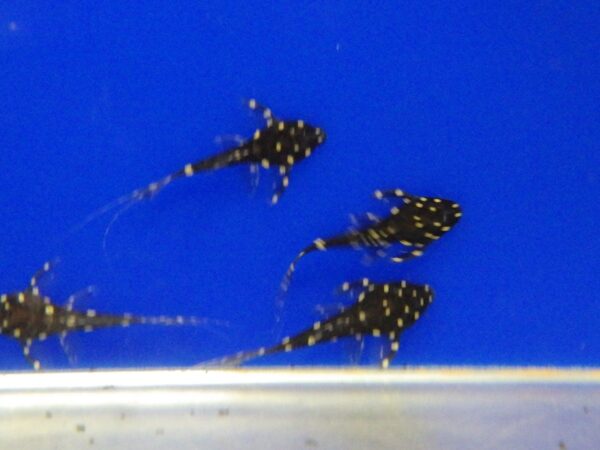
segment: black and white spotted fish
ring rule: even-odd
[[[380,363],[383,368],[387,368],[399,349],[400,337],[403,331],[416,322],[433,300],[434,292],[428,285],[418,285],[403,281],[392,283],[374,283],[366,279],[351,283],[346,282],[342,286],[342,291],[349,292],[356,297],[356,301],[349,307],[343,307],[339,313],[322,321],[317,321],[309,328],[291,337],[286,337],[278,344],[271,347],[264,347],[251,351],[243,352],[214,361],[210,364],[236,365],[257,357],[282,352],[289,352],[295,349],[311,346],[322,343],[335,341],[340,338],[354,337],[359,340],[368,335],[385,338],[390,342],[389,350],[382,358]]]
[[[199,173],[216,170],[237,165],[248,164],[254,172],[260,167],[277,169],[279,179],[274,188],[274,193],[271,200],[274,205],[289,185],[290,173],[294,165],[311,155],[315,149],[325,141],[326,135],[323,129],[314,126],[302,120],[283,120],[275,117],[270,108],[260,105],[256,100],[252,99],[247,102],[250,109],[261,113],[266,122],[266,127],[256,130],[251,139],[242,140],[233,147],[208,158],[187,164],[177,171],[143,188],[138,189],[111,202],[89,215],[71,231],[79,229],[94,219],[117,207],[122,207],[123,211],[139,201],[153,197],[162,189],[177,179],[187,177],[191,177]]]
[[[459,220],[462,214],[459,204],[452,201],[439,198],[425,197],[419,197],[408,194],[399,189],[384,191],[376,190],[373,195],[380,200],[401,200],[400,204],[392,205],[388,217],[380,218],[371,213],[366,213],[366,224],[357,224],[345,233],[325,239],[319,238],[301,251],[290,265],[281,285],[281,293],[287,292],[294,271],[300,259],[307,254],[317,250],[323,251],[340,247],[362,248],[372,250],[379,256],[386,256],[388,248],[398,244],[402,248],[400,252],[390,257],[392,262],[403,262],[414,257],[421,256],[428,245],[437,240],[454,226]],[[282,308],[283,296],[278,297],[278,307]]]
[[[51,263],[46,263],[41,270],[32,277],[29,287],[23,291],[0,295],[0,334],[18,340],[22,347],[24,356],[32,365],[35,370],[40,370],[40,362],[31,355],[31,347],[34,341],[42,341],[53,335],[58,335],[64,348],[64,339],[68,333],[79,331],[93,331],[94,329],[119,326],[124,327],[137,324],[152,325],[200,325],[210,323],[207,319],[180,316],[170,317],[163,316],[151,317],[128,315],[102,314],[90,309],[86,310],[75,310],[74,305],[77,300],[92,293],[92,287],[70,296],[65,305],[60,306],[52,302],[50,298],[42,294],[38,285],[39,278],[51,270]]]

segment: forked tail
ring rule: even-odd
[[[160,191],[175,180],[182,177],[190,177],[207,170],[214,170],[241,163],[248,154],[249,149],[241,147],[236,147],[206,158],[195,163],[189,163],[179,170],[157,181],[151,183],[143,188],[137,189],[110,202],[96,210],[87,216],[80,222],[70,229],[69,235],[74,233],[80,230],[93,221],[116,208],[120,208],[111,220],[107,229],[109,230],[121,214],[139,202],[153,197]]]
[[[254,350],[247,351],[243,351],[230,355],[213,359],[197,364],[197,367],[234,367],[239,366],[246,362],[250,360],[270,353],[269,349],[261,348]]]
[[[286,294],[289,289],[290,284],[297,265],[300,259],[304,257],[307,254],[317,249],[317,244],[313,243],[300,252],[291,263],[288,268],[280,284],[280,289],[279,293],[277,297],[276,306],[279,313],[283,308]]]
[[[69,235],[76,233],[85,227],[85,226],[109,212],[119,208],[111,220],[107,229],[108,231],[116,221],[120,215],[139,202],[153,197],[161,190],[177,178],[184,175],[183,169],[180,171],[165,177],[160,180],[151,183],[144,188],[137,189],[130,193],[122,196],[108,203],[89,214],[80,222],[74,226],[69,231]],[[109,233],[105,232],[105,235]]]

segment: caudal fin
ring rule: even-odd
[[[281,281],[279,293],[276,300],[276,306],[279,311],[283,308],[285,300],[285,296],[288,290],[291,283],[292,278],[299,260],[309,253],[317,249],[317,246],[313,243],[301,251],[294,259],[289,266],[284,276]]]
[[[298,254],[289,266],[280,284],[280,288],[275,300],[275,335],[280,337],[283,325],[284,308],[285,304],[285,298],[298,262],[302,258],[307,254],[317,249],[319,250],[322,240],[318,239],[299,253]]]
[[[76,233],[92,222],[103,216],[109,212],[114,210],[120,208],[111,220],[108,230],[112,226],[119,216],[131,207],[139,202],[153,197],[161,190],[177,178],[183,175],[183,171],[179,171],[165,177],[144,187],[122,196],[108,203],[89,214],[81,221],[74,226],[69,231],[69,235]]]
[[[264,355],[269,351],[262,347],[255,350],[238,352],[232,355],[230,355],[213,359],[197,364],[197,367],[234,367],[239,366],[246,362],[250,360]]]
[[[132,324],[170,326],[204,326],[208,325],[223,326],[228,326],[227,322],[218,320],[192,316],[179,316],[132,316],[131,321]]]

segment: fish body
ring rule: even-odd
[[[273,168],[277,169],[278,176],[271,202],[275,204],[289,185],[291,169],[294,165],[310,156],[316,148],[325,142],[326,134],[323,129],[312,125],[303,120],[282,120],[274,116],[270,108],[261,105],[253,99],[248,101],[249,108],[260,113],[266,122],[266,126],[255,131],[250,139],[241,141],[234,146],[212,156],[185,165],[178,170],[141,188],[135,190],[112,201],[93,212],[71,230],[72,233],[82,228],[90,222],[116,208],[120,208],[111,223],[123,212],[138,202],[154,197],[164,188],[177,179],[194,176],[201,173],[244,164],[248,164],[253,172],[260,167],[267,169]]]
[[[127,314],[120,315],[99,313],[92,309],[82,310],[74,310],[74,304],[79,299],[92,294],[92,288],[88,288],[69,297],[65,305],[59,305],[53,302],[49,297],[42,294],[38,285],[38,279],[43,275],[51,270],[51,263],[46,263],[42,269],[31,279],[30,287],[22,291],[0,295],[0,334],[18,340],[23,348],[23,354],[36,370],[40,369],[40,361],[31,357],[31,347],[34,341],[42,341],[51,336],[58,335],[64,347],[64,339],[68,333],[80,331],[90,332],[96,329],[119,326],[124,327],[137,324],[152,325],[198,325],[208,323],[206,319],[178,316],[173,317],[161,316],[152,317]]]
[[[394,205],[390,209],[387,217],[381,218],[371,213],[366,214],[362,224],[357,223],[346,232],[327,238],[318,238],[302,250],[291,263],[281,283],[281,293],[285,293],[288,289],[294,272],[300,259],[312,252],[345,247],[374,250],[377,255],[386,256],[389,248],[395,245],[401,246],[401,251],[389,258],[394,262],[403,262],[411,258],[421,256],[429,245],[440,238],[453,227],[460,219],[462,212],[459,204],[453,201],[435,197],[414,196],[399,189],[384,191],[378,190],[373,194],[378,200],[394,201]],[[278,308],[282,307],[283,298],[281,294],[278,298]]]
[[[272,204],[276,203],[289,184],[289,174],[293,166],[311,155],[315,149],[325,141],[326,135],[322,129],[314,126],[302,120],[284,121],[275,117],[269,108],[260,105],[254,100],[250,100],[248,105],[251,109],[260,111],[267,123],[266,127],[255,131],[252,138],[218,154],[196,162],[187,164],[177,172],[139,192],[138,196],[144,196],[153,195],[156,190],[163,187],[175,179],[185,176],[190,177],[202,172],[215,170],[242,164],[248,164],[253,167],[261,167],[265,169],[278,168],[279,180],[272,198]]]
[[[325,139],[325,132],[301,120],[293,121],[283,121],[274,119],[267,127],[255,131],[251,139],[211,157],[187,165],[176,174],[180,176],[186,175],[191,176],[202,171],[208,171],[241,164],[260,164],[263,168],[278,167],[290,167],[309,156]]]
[[[240,353],[218,360],[218,364],[238,364],[251,359],[280,352],[289,352],[296,349],[333,341],[343,338],[352,337],[359,339],[369,335],[386,339],[389,343],[389,352],[379,361],[382,367],[387,368],[399,349],[400,334],[417,321],[433,300],[434,292],[430,286],[413,284],[406,281],[391,283],[374,283],[366,279],[355,282],[343,284],[342,290],[356,295],[356,300],[352,305],[342,308],[340,312],[314,324],[310,327],[293,336],[284,338],[281,342],[273,346]]]

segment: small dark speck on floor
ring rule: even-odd
[[[190,416],[195,416],[195,411],[194,409],[190,409]]]
[[[51,411],[47,411],[45,412],[45,416],[47,419],[51,419],[53,416],[52,412]]]
[[[95,441],[94,438],[90,438],[89,441],[89,445],[94,445]]]
[[[76,427],[76,431],[79,432],[85,432],[86,428],[84,424],[77,424]]]
[[[126,416],[126,415],[123,411],[120,415],[120,420],[125,420]]]
[[[165,430],[162,428],[157,428],[155,432],[156,435],[163,435],[165,434]]]
[[[560,442],[559,440],[559,449],[562,450],[567,450],[567,447],[565,443],[561,440]]]
[[[224,416],[228,416],[230,412],[228,408],[218,409],[218,415],[222,417]]]
[[[318,443],[315,439],[311,438],[306,438],[304,443],[306,447],[318,447]]]
[[[584,414],[588,414],[589,413],[589,409],[588,407],[584,405],[583,408],[583,410]]]

